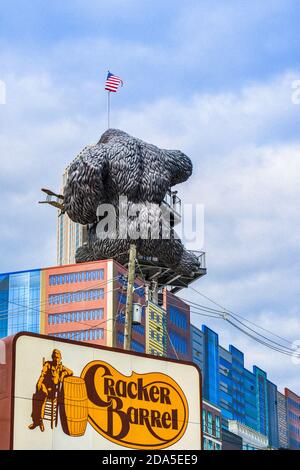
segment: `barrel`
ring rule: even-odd
[[[63,384],[62,396],[60,402],[60,414],[62,427],[65,433],[71,436],[82,436],[85,432],[88,420],[88,400],[85,382],[82,378],[70,376],[64,379]]]

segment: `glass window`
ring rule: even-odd
[[[207,419],[208,423],[207,430],[208,428],[208,432],[211,436],[213,433],[213,428],[212,430],[213,421],[212,414],[209,410],[207,413]]]
[[[221,432],[220,417],[218,416],[215,417],[216,434],[216,438],[220,438]]]
[[[202,421],[203,431],[206,432],[207,425],[206,418],[206,411],[204,408],[202,411]]]

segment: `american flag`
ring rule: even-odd
[[[109,91],[110,92],[116,92],[118,89],[119,85],[123,86],[123,82],[120,77],[116,76],[110,72],[108,72],[107,78],[105,84],[105,90]]]

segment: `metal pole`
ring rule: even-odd
[[[107,112],[108,126],[108,130],[110,127],[110,93],[108,90],[107,106]]]
[[[132,325],[133,309],[133,292],[135,276],[135,271],[136,249],[136,245],[131,243],[130,247],[130,251],[128,271],[128,279],[127,294],[125,315],[124,338],[124,350],[130,350],[131,348]]]

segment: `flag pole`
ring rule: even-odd
[[[110,93],[108,90],[107,101],[107,114],[108,130],[110,127]]]

